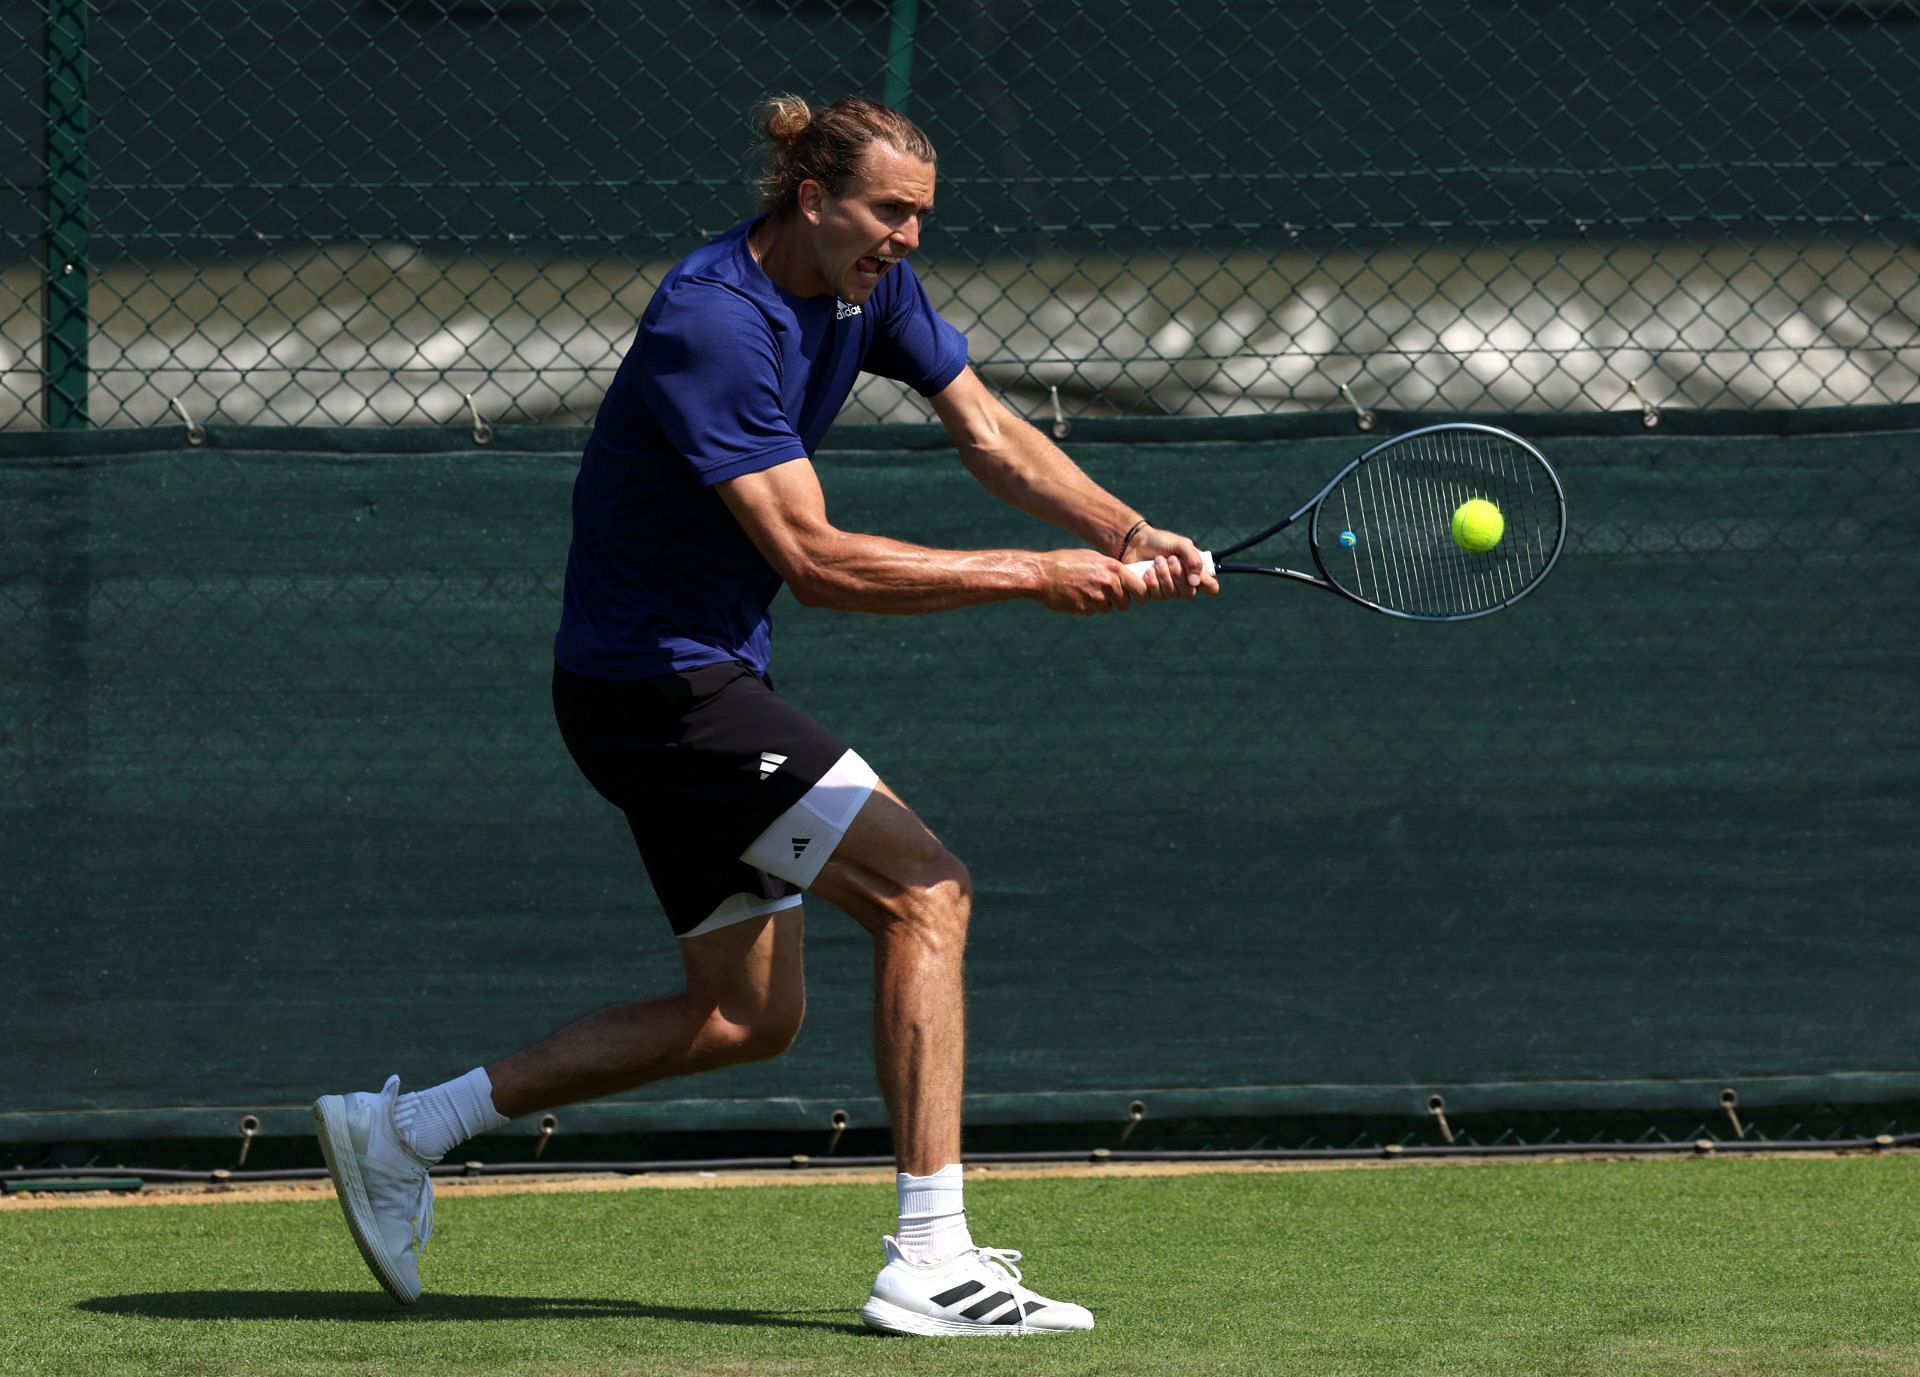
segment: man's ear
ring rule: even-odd
[[[826,197],[826,191],[821,183],[813,179],[807,179],[802,181],[797,191],[797,204],[800,211],[811,223],[818,224]]]

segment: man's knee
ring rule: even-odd
[[[904,878],[891,907],[895,921],[911,927],[931,941],[964,943],[970,919],[974,890],[969,870],[961,860],[943,847],[916,866],[909,877]]]
[[[933,883],[939,895],[938,902],[955,912],[963,923],[970,914],[973,900],[973,881],[968,867],[958,857],[943,849],[941,855],[941,867]]]
[[[737,1045],[738,1060],[744,1062],[768,1061],[777,1058],[789,1050],[796,1040],[803,1021],[804,1009],[798,1001],[791,1003],[781,1003],[759,1011],[745,1027]]]
[[[775,1004],[749,1009],[718,1007],[709,1009],[695,1041],[700,1053],[699,1059],[710,1068],[775,1059],[790,1049],[797,1037],[803,1020],[803,1007],[796,1002]]]
[[[967,868],[885,784],[879,786],[810,888],[846,912],[877,936],[915,935],[934,945],[963,944],[973,901],[973,882]]]

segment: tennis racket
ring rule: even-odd
[[[1293,514],[1205,557],[1208,573],[1265,575],[1310,583],[1384,614],[1424,621],[1458,621],[1507,609],[1539,585],[1554,568],[1565,541],[1566,503],[1559,479],[1540,451],[1524,439],[1488,424],[1450,423],[1419,428],[1380,443],[1353,460]],[[1228,560],[1297,523],[1307,517],[1308,548],[1316,573]],[[1485,544],[1493,534],[1491,548],[1471,550],[1455,539],[1456,512],[1475,499],[1498,508],[1499,522],[1486,521],[1484,508],[1472,508],[1484,519],[1462,533],[1469,544]],[[1145,572],[1153,561],[1137,561],[1128,567]]]

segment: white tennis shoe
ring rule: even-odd
[[[1058,1333],[1093,1329],[1093,1315],[1081,1306],[1043,1298],[1021,1284],[1020,1251],[974,1247],[945,1262],[923,1267],[908,1261],[891,1235],[883,1240],[886,1262],[859,1316],[869,1327],[893,1333],[924,1336],[967,1335],[989,1336]]]
[[[412,1305],[420,1297],[419,1260],[433,1227],[433,1193],[428,1162],[411,1152],[401,1140],[393,1119],[400,1081],[393,1075],[378,1094],[364,1092],[320,1097],[312,1106],[319,1139],[351,1235],[376,1279],[402,1305]]]

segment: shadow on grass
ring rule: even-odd
[[[665,1306],[620,1299],[428,1293],[414,1306],[402,1309],[380,1293],[361,1291],[198,1290],[102,1296],[77,1302],[75,1308],[86,1312],[171,1320],[307,1320],[385,1323],[549,1320],[617,1318],[762,1327],[810,1328],[860,1334],[873,1332],[850,1320],[815,1317],[846,1314],[838,1309],[772,1311]]]

